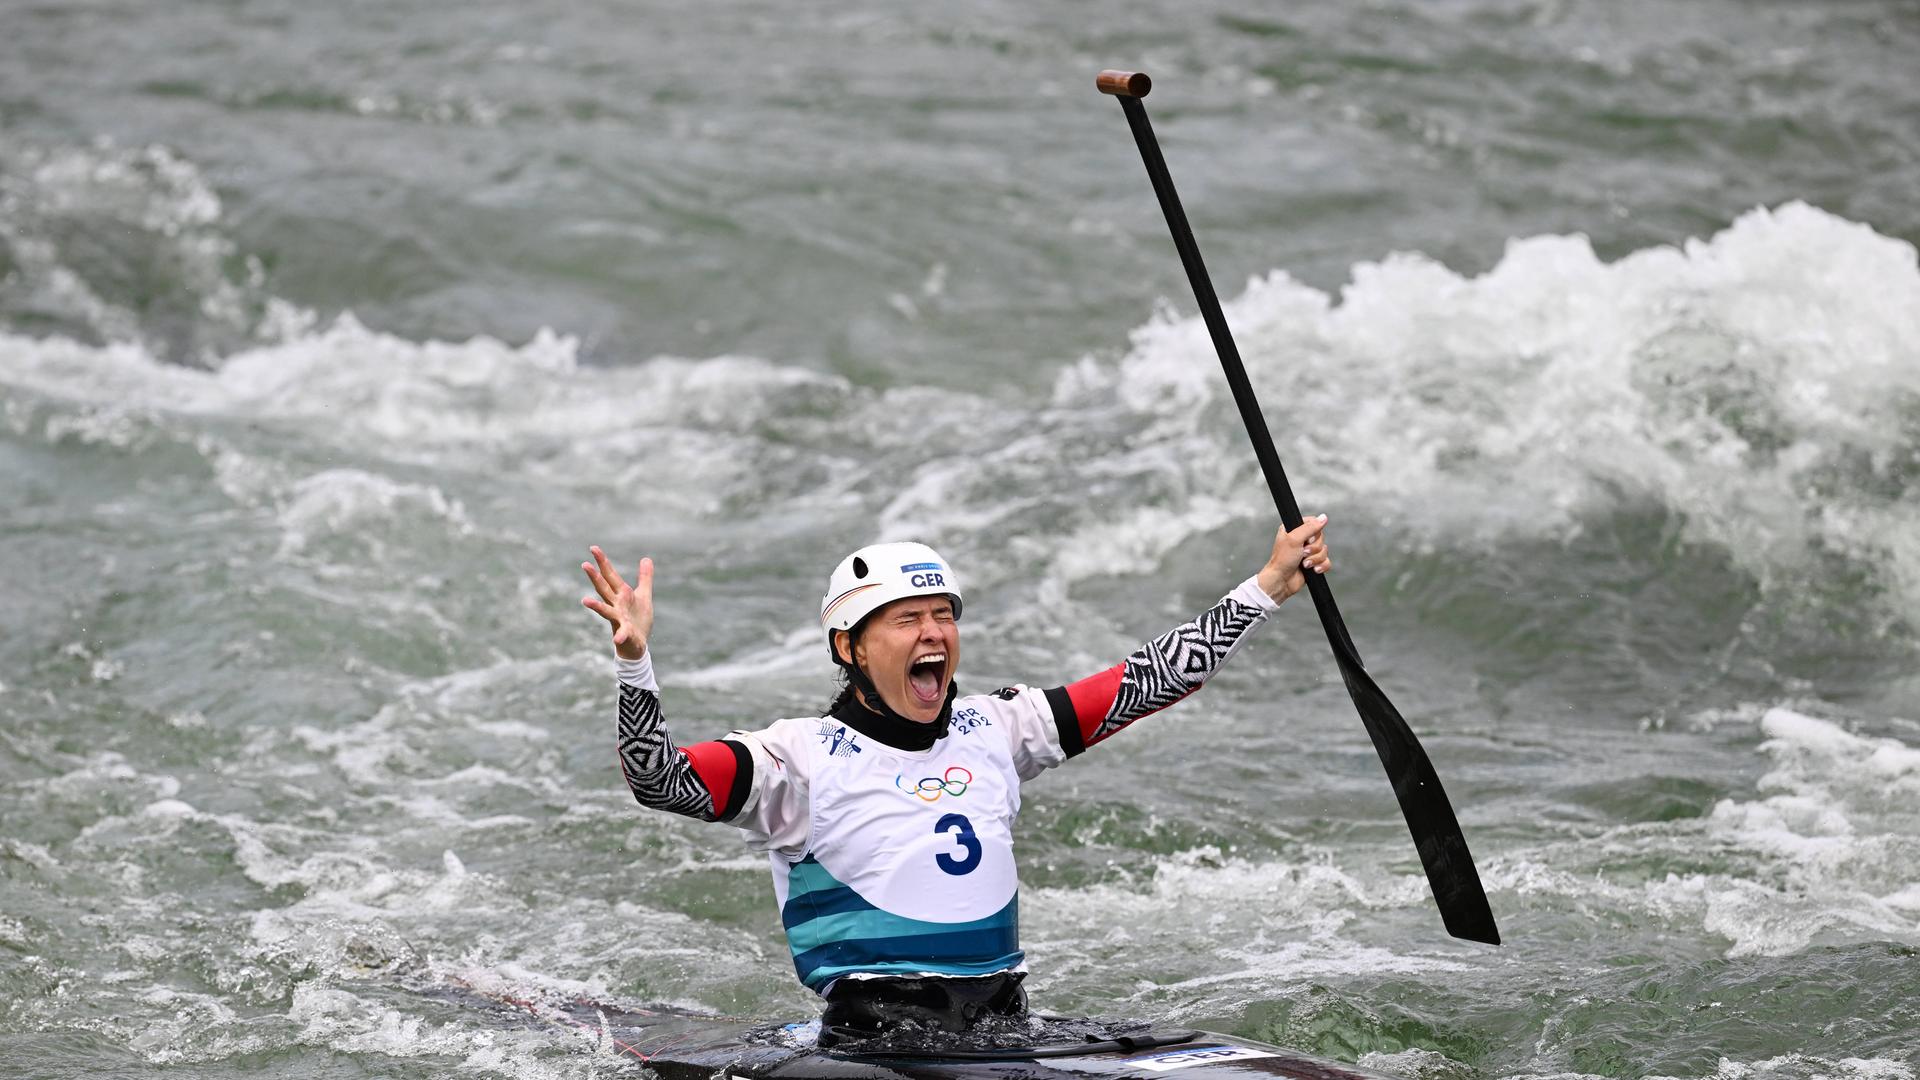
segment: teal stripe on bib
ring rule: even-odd
[[[917,932],[907,936],[836,939],[811,949],[793,951],[796,971],[803,984],[819,992],[830,979],[853,973],[900,975],[928,974],[962,976],[979,976],[1010,969],[1022,963],[1023,953],[1018,949],[1016,905],[1012,902],[1002,912],[1006,924],[989,929],[948,932]],[[919,923],[919,927],[942,925]]]
[[[831,914],[788,928],[787,933],[791,950],[797,954],[839,941],[907,939],[923,935],[968,934],[991,935],[997,941],[1003,937],[1010,938],[1017,923],[1017,898],[995,914],[979,920],[959,923],[942,923],[910,919],[876,909]]]
[[[810,856],[790,869],[788,901],[781,911],[798,977],[816,991],[834,978],[853,973],[908,975],[926,973],[968,976],[989,974],[1016,966],[1024,959],[1017,941],[1017,896],[992,916],[966,922],[946,923],[912,919],[881,910],[836,879]]]

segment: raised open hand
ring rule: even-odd
[[[599,595],[582,598],[582,604],[611,624],[616,654],[624,659],[637,660],[644,655],[653,622],[652,585],[654,567],[651,558],[643,558],[638,565],[635,581],[631,586],[620,576],[602,550],[595,545],[590,548],[594,561],[580,564]]]

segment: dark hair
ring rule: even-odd
[[[830,653],[834,659],[840,682],[838,691],[826,711],[825,715],[832,715],[846,705],[858,702],[851,667],[840,662],[837,648],[830,646]],[[846,632],[850,641],[850,656],[858,635],[865,625],[866,619],[863,619]]]
[[[856,701],[856,692],[850,677],[846,670],[842,667],[840,675],[841,680],[839,689],[834,699],[827,709],[825,715],[834,715],[844,707]]]

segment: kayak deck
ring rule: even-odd
[[[666,1080],[1087,1080],[1100,1077],[1137,1080],[1394,1080],[1385,1074],[1237,1036],[1173,1028],[1156,1029],[1142,1022],[1083,1020],[1039,1016],[1008,1021],[1001,1028],[963,1034],[908,1032],[822,1049],[815,1044],[819,1023],[768,1024],[665,1007],[629,1007],[588,1000],[534,1001],[463,988],[437,988],[431,993],[481,1007],[509,1026],[534,1025],[569,1030],[601,1051],[640,1062]]]

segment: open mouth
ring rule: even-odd
[[[943,652],[925,653],[915,658],[908,670],[908,682],[915,699],[923,704],[933,704],[939,702],[944,692],[947,662],[947,655]]]

